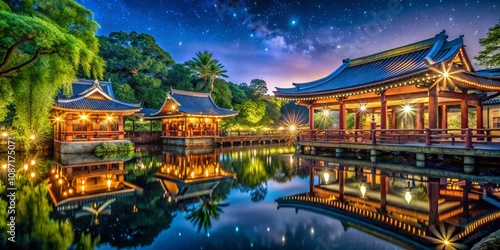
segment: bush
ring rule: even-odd
[[[97,146],[94,150],[95,155],[99,156],[99,157],[107,155],[111,155],[126,154],[134,150],[134,146],[132,142],[129,142],[125,143],[116,145],[112,143],[103,143]]]

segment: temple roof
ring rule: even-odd
[[[171,89],[167,94],[166,100],[160,109],[150,114],[150,118],[158,117],[182,115],[186,114],[191,115],[223,117],[234,116],[238,114],[238,112],[232,110],[220,108],[213,101],[210,93],[205,93],[185,91],[181,90]],[[172,107],[176,107],[173,110]]]
[[[279,88],[274,92],[276,96],[296,96],[320,93],[330,93],[352,89],[361,88],[375,84],[388,81],[395,80],[402,77],[407,77],[421,73],[425,71],[430,67],[439,66],[443,63],[453,59],[463,47],[463,38],[461,37],[451,41],[446,40],[448,37],[444,31],[432,38],[401,47],[371,55],[355,59],[345,59],[340,67],[329,75],[321,79],[304,83],[293,83],[294,87],[290,88]]]
[[[69,97],[64,96],[61,90],[53,106],[54,109],[77,110],[107,111],[131,111],[135,112],[141,110],[140,104],[132,104],[119,101],[115,99],[111,83],[109,82],[105,82],[101,83],[96,80],[94,81],[84,80],[80,80],[77,82],[72,84],[72,95]]]

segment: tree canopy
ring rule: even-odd
[[[61,87],[68,87],[76,78],[77,72],[81,71],[87,77],[101,77],[103,68],[104,62],[98,55],[99,45],[95,35],[98,25],[93,19],[92,12],[72,0],[50,1],[51,0],[13,1],[0,1],[0,110],[0,121],[4,120],[7,114],[6,107],[12,106],[15,113],[12,125],[17,138],[26,145],[30,144],[29,137],[34,134],[39,138],[50,135],[50,127],[49,112],[55,96]]]
[[[500,67],[500,24],[498,24],[491,28],[490,28],[487,34],[487,37],[480,39],[479,43],[484,49],[478,53],[480,54],[475,58],[479,63],[479,64],[485,67],[490,67],[492,68],[496,67]]]

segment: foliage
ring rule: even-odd
[[[205,232],[211,228],[213,219],[217,220],[223,212],[222,207],[226,207],[230,204],[226,203],[222,203],[218,200],[201,200],[196,209],[192,209],[186,217],[186,219],[192,223],[197,229],[198,234],[203,228]]]
[[[70,83],[75,80],[77,72],[81,69],[86,76],[101,77],[104,62],[98,55],[99,46],[98,41],[94,35],[99,25],[92,19],[92,13],[72,0],[51,1],[45,0],[34,0],[32,1],[8,1],[2,2],[3,8],[0,9],[0,61],[0,107],[4,111],[0,111],[0,120],[5,119],[5,108],[12,103],[15,109],[15,115],[13,125],[17,139],[27,147],[31,142],[29,138],[33,132],[40,136],[50,134],[49,112],[55,96],[60,88],[64,87],[68,95]]]
[[[490,28],[488,32],[486,37],[479,40],[480,44],[484,49],[478,53],[480,54],[474,58],[479,62],[479,64],[485,67],[489,67],[493,68],[496,67],[500,67],[500,24],[496,24],[494,27]]]
[[[171,55],[158,46],[154,38],[150,35],[133,31],[129,33],[121,31],[111,33],[108,37],[102,36],[98,36],[101,47],[100,54],[106,61],[107,69],[104,77],[112,79],[116,96],[119,100],[133,102],[137,100],[147,107],[159,108],[163,102],[165,97],[166,91],[160,88],[167,79],[168,71],[168,67],[175,65]]]
[[[260,79],[252,79],[250,83],[249,88],[253,89],[254,90],[258,93],[263,95],[267,94],[268,91],[267,84],[264,80]]]
[[[114,155],[118,154],[123,153],[127,154],[134,151],[134,146],[132,142],[125,142],[127,143],[117,144],[119,145],[112,143],[103,143],[99,145],[94,149],[94,153],[95,155],[100,157],[110,155]]]
[[[196,57],[193,58],[189,61],[185,63],[191,71],[193,75],[203,80],[203,85],[200,89],[204,89],[207,85],[209,79],[210,85],[210,93],[214,87],[214,82],[215,78],[220,77],[227,77],[227,71],[223,69],[225,67],[220,64],[218,60],[212,59],[212,54],[207,51],[202,52],[204,53],[200,52],[196,53]]]
[[[448,113],[448,128],[453,129],[457,129],[461,128],[461,114],[458,112],[454,112],[452,113]],[[476,116],[475,112],[471,111],[469,111],[468,114],[468,119],[469,123],[468,124],[469,128],[476,128],[477,126]]]
[[[233,107],[231,102],[232,98],[232,94],[228,84],[227,83],[227,82],[222,79],[215,79],[215,83],[214,85],[215,87],[212,92],[212,97],[217,106],[223,108],[229,109]]]
[[[239,117],[239,122],[246,125],[254,125],[261,121],[265,114],[266,108],[265,102],[261,100],[255,101],[253,101],[249,99],[246,99],[241,105],[237,105],[235,108],[240,112],[238,115],[237,120]]]

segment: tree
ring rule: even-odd
[[[221,65],[218,60],[212,59],[212,54],[205,50],[202,54],[201,52],[196,53],[196,56],[186,63],[188,67],[196,77],[203,79],[203,85],[201,89],[204,89],[207,85],[209,79],[211,86],[211,92],[213,89],[213,84],[216,77],[228,77],[224,74],[228,72],[222,68],[225,67]]]
[[[491,28],[490,28],[487,34],[487,37],[479,40],[480,45],[484,47],[484,49],[478,53],[480,54],[475,58],[479,63],[479,64],[485,67],[490,67],[492,68],[500,66],[500,24],[498,24]]]
[[[260,79],[252,79],[250,83],[249,87],[253,89],[257,92],[263,95],[267,94],[268,91],[267,84],[264,80]]]
[[[69,95],[70,85],[76,78],[77,73],[80,69],[86,76],[101,77],[104,62],[98,55],[99,45],[95,35],[98,25],[92,18],[92,13],[72,0],[51,1],[47,0],[19,1],[0,1],[0,84],[1,88],[0,109],[0,120],[4,119],[6,114],[5,107],[13,105],[15,114],[13,124],[15,137],[28,148],[30,144],[30,135],[34,134],[39,138],[45,135],[50,135],[50,122],[48,118],[53,100],[62,86]]]
[[[133,31],[129,33],[121,31],[111,33],[108,37],[100,36],[101,49],[100,54],[106,61],[107,65],[107,71],[104,77],[113,79],[113,88],[120,90],[116,94],[117,99],[124,101],[131,101],[136,100],[143,103],[144,107],[149,107],[158,108],[164,101],[166,90],[161,88],[167,80],[168,68],[176,64],[170,54],[164,51],[156,42],[154,38],[150,35]]]

